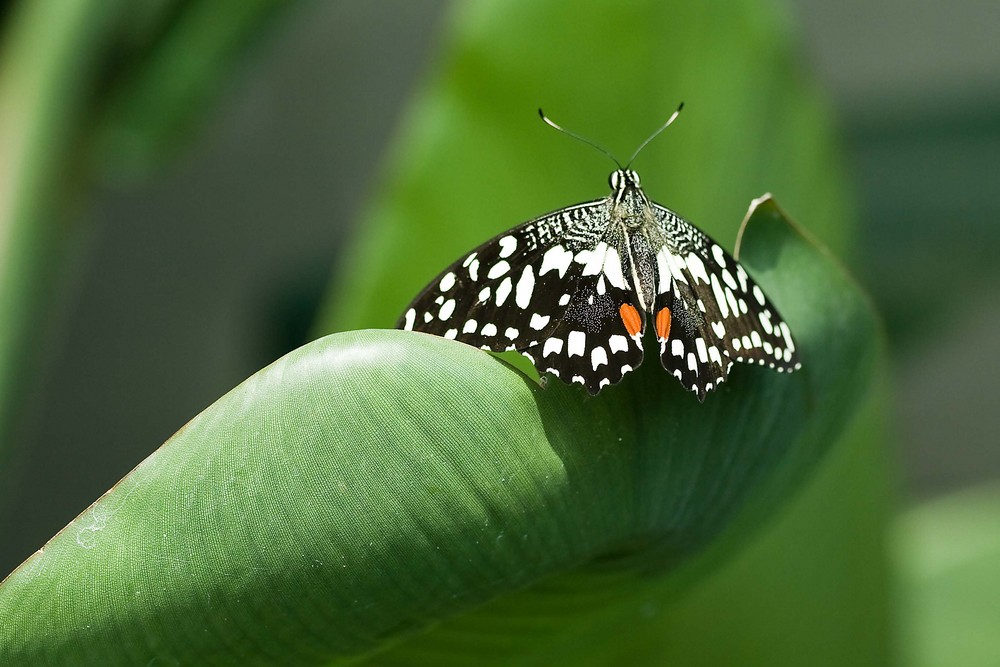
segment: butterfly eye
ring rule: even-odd
[[[612,191],[616,191],[620,188],[621,175],[621,171],[617,170],[611,173],[609,177],[609,184],[612,190]]]

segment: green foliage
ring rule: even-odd
[[[1000,488],[994,483],[928,502],[902,515],[893,532],[892,549],[894,563],[898,568],[900,588],[900,642],[904,664],[916,667],[969,667],[991,663],[1000,652],[1000,641],[996,632],[997,602],[1000,591]]]
[[[0,461],[7,458],[20,402],[31,386],[39,328],[44,323],[54,284],[62,275],[65,245],[70,236],[64,208],[80,187],[97,173],[135,180],[161,164],[178,149],[236,61],[283,3],[272,0],[148,0],[140,3],[115,0],[27,0],[13,5],[0,42],[0,325]]]

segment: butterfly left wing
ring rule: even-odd
[[[800,364],[789,328],[777,311],[743,267],[717,243],[684,219],[659,204],[652,204],[656,223],[663,236],[656,256],[660,286],[656,311],[660,315],[666,308],[669,324],[666,336],[659,335],[661,362],[664,368],[676,376],[686,388],[698,394],[700,401],[710,391],[726,380],[733,361],[766,365],[780,372],[790,372],[799,368]]]
[[[434,334],[497,352],[515,350],[528,357],[540,372],[550,372],[564,381],[582,384],[593,394],[619,380],[642,361],[641,337],[645,319],[633,303],[625,277],[629,272],[626,255],[618,250],[617,230],[608,229],[608,199],[604,199],[559,210],[521,225],[486,242],[447,268],[412,302],[396,326]]]
[[[559,316],[566,308],[585,267],[574,260],[576,249],[561,241],[570,227],[579,226],[579,220],[599,219],[606,206],[605,200],[598,200],[560,210],[524,223],[482,244],[444,270],[412,302],[397,323],[398,328],[426,332],[497,352],[525,349],[544,340],[557,324]]]

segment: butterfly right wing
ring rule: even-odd
[[[484,243],[448,267],[417,296],[397,323],[397,328],[426,332],[494,351],[522,350],[544,342],[556,327],[577,289],[586,264],[574,260],[578,253],[597,242],[607,219],[607,199],[602,199],[562,209],[522,224]]]
[[[725,382],[733,361],[766,365],[780,372],[792,372],[801,366],[788,326],[761,289],[740,264],[717,243],[689,222],[663,206],[653,203],[655,219],[663,234],[664,243],[657,253],[658,270],[667,280],[660,279],[657,313],[666,309],[673,324],[667,327],[670,335],[660,338],[662,365],[703,401],[707,392]]]

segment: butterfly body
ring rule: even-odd
[[[621,167],[610,175],[611,194],[602,199],[564,208],[519,225],[476,248],[447,268],[413,301],[398,323],[399,328],[429,332],[496,352],[517,350],[540,370],[585,386],[591,395],[616,382],[642,362],[644,332],[651,321],[663,367],[701,399],[727,379],[733,361],[757,363],[788,373],[800,366],[789,328],[746,271],[724,249],[686,220],[647,198],[635,171]]]

